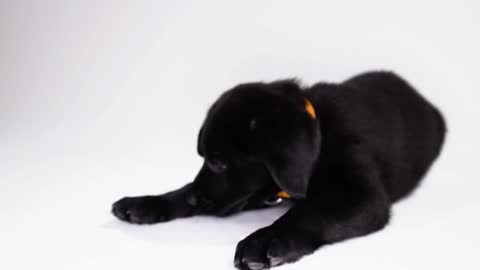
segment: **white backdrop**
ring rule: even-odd
[[[336,81],[369,69],[391,69],[404,76],[445,113],[449,127],[448,140],[442,155],[419,190],[410,198],[395,206],[391,224],[380,233],[325,248],[295,264],[282,267],[288,269],[479,269],[478,254],[480,219],[478,138],[480,47],[480,5],[478,1],[194,1],[0,1],[0,212],[0,269],[145,269],[232,269],[236,243],[251,232],[272,222],[282,213],[281,209],[242,214],[226,219],[201,217],[152,226],[134,226],[119,222],[110,215],[110,204],[122,196],[163,193],[192,180],[202,162],[196,153],[197,133],[208,107],[222,91],[240,82],[275,79],[296,76],[307,85],[321,80]]]

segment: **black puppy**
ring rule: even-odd
[[[294,202],[291,209],[271,225],[253,233],[238,244],[234,262],[238,269],[263,269],[294,261],[324,245],[372,233],[381,229],[387,224],[391,205],[411,192],[418,184],[440,152],[446,131],[445,123],[439,111],[402,79],[390,72],[370,72],[352,78],[340,84],[319,83],[303,90],[296,81],[287,80],[270,83],[249,83],[239,85],[223,94],[210,109],[198,138],[198,151],[205,161],[196,179],[182,188],[159,196],[129,197],[121,199],[113,205],[113,214],[123,221],[139,224],[149,224],[195,215],[209,215],[226,216],[240,211],[267,207],[279,203],[282,199]]]

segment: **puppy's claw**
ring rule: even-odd
[[[282,258],[278,257],[269,257],[270,264],[272,267],[277,266],[283,264],[284,260]]]
[[[249,269],[254,270],[258,270],[265,269],[267,268],[265,264],[260,262],[250,262],[248,263],[247,264]]]

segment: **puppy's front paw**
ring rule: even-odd
[[[306,235],[296,232],[290,232],[283,230],[275,229],[271,227],[267,227],[259,230],[250,235],[240,242],[237,246],[234,262],[236,268],[243,270],[259,270],[281,265],[287,263],[295,262],[305,255],[312,253],[315,249],[314,241]]]
[[[112,212],[115,216],[121,220],[131,223],[138,224],[150,224],[167,221],[171,219],[170,216],[171,216],[169,212],[168,201],[158,196],[144,196],[142,197],[126,197],[114,203],[112,207]]]

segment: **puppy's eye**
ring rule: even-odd
[[[257,124],[257,123],[256,119],[252,119],[249,124],[249,128],[251,132],[252,131],[256,128]]]

